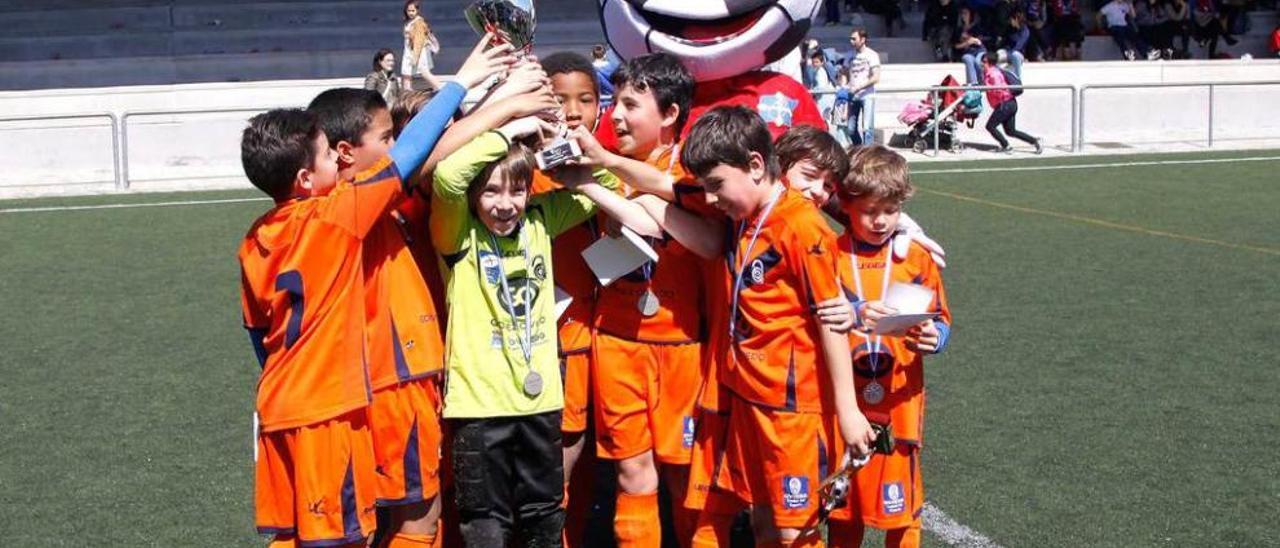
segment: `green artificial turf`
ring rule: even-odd
[[[949,351],[926,361],[929,396],[924,464],[927,499],[953,519],[1005,546],[1259,546],[1280,543],[1273,521],[1280,512],[1280,359],[1276,358],[1280,278],[1280,161],[983,173],[922,173],[951,169],[1265,156],[1279,153],[1243,152],[986,163],[916,164],[918,193],[906,208],[947,250],[946,284],[956,323]],[[241,326],[235,253],[241,233],[270,203],[263,202],[36,213],[0,213],[0,376],[0,533],[9,545],[257,545],[252,526],[252,465],[250,419],[257,366]],[[254,197],[249,191],[3,201],[0,208]],[[939,546],[940,538],[930,532],[925,543]]]

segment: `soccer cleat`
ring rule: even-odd
[[[1136,59],[1136,55],[1134,51],[1132,50],[1125,50],[1123,55],[1126,60],[1128,60],[1132,61]]]

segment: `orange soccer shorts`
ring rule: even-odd
[[[741,500],[770,508],[774,526],[779,529],[803,529],[817,524],[818,486],[828,472],[827,422],[821,414],[778,410],[759,406],[735,396],[730,407],[725,463],[728,468],[728,485],[721,478],[720,487],[729,489]]]
[[[588,348],[584,350],[567,354],[561,357],[561,371],[564,389],[564,407],[561,430],[566,433],[581,433],[587,429],[588,423],[590,384],[590,361],[591,354]]]
[[[920,516],[924,500],[919,457],[919,446],[898,442],[892,454],[874,454],[866,466],[858,470],[851,485],[848,503],[832,512],[831,520],[848,521],[855,519],[864,524],[880,529],[895,529],[908,527]],[[838,447],[839,456],[843,458],[844,447]]]
[[[439,493],[439,478],[442,432],[438,410],[440,402],[437,377],[428,377],[393,385],[374,392],[369,414],[377,472],[377,504],[384,507],[428,501]]]
[[[685,507],[698,510],[704,508],[709,493],[717,484],[717,477],[721,475],[724,461],[728,421],[727,411],[723,413],[710,410],[698,409],[697,425],[689,475],[689,485],[684,503]]]
[[[259,454],[255,471],[255,522],[259,533],[296,537],[301,546],[332,545],[362,542],[375,528],[375,474],[371,434],[367,422],[366,409],[361,408],[322,422],[297,428],[263,433],[258,436]]]
[[[700,343],[672,344],[634,342],[598,332],[594,349],[594,369],[597,448],[600,457],[617,460],[629,458],[653,449],[658,462],[679,465],[689,464],[694,440],[694,408],[702,382]]]

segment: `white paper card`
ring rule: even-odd
[[[573,297],[558,286],[554,286],[555,310],[555,316],[558,321],[573,301]]]
[[[921,313],[919,314],[899,314],[883,317],[876,322],[876,327],[872,332],[876,334],[897,334],[926,320],[938,317],[940,313]]]
[[[901,314],[922,314],[928,311],[934,297],[934,291],[922,285],[897,282],[890,285],[883,300],[885,305],[896,310]]]
[[[624,226],[619,237],[603,237],[584,250],[582,255],[602,286],[608,286],[615,280],[633,271],[649,261],[658,261],[657,252],[635,232]]]

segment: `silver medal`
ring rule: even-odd
[[[657,314],[660,303],[658,297],[651,290],[647,289],[640,297],[637,303],[637,308],[644,317],[651,317]]]
[[[875,380],[871,380],[863,389],[862,394],[864,401],[873,405],[882,402],[885,396],[885,391],[883,386]]]
[[[531,370],[526,376],[523,383],[523,389],[526,394],[531,397],[536,397],[543,391],[543,380],[540,374]]]

